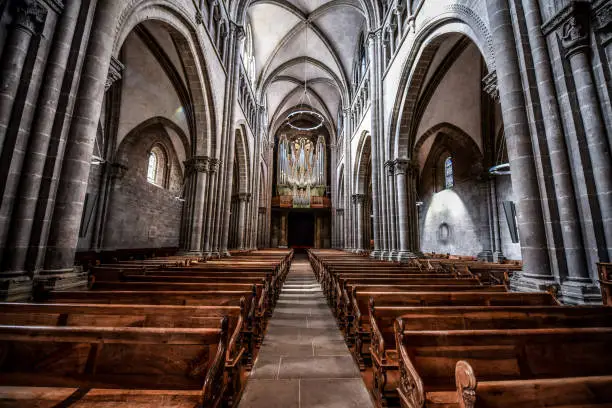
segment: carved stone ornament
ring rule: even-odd
[[[598,8],[594,13],[594,28],[598,31],[612,32],[612,3],[606,1],[605,4]]]
[[[113,84],[117,81],[122,78],[122,73],[125,69],[125,66],[116,58],[112,57],[106,82],[105,87],[105,91],[108,91]]]
[[[493,100],[499,101],[499,97],[498,80],[496,71],[492,71],[492,72],[486,75],[482,80],[483,86],[483,90],[489,95],[490,95]]]
[[[387,175],[391,175],[390,176],[394,175],[395,169],[395,161],[393,160],[389,160],[385,162],[384,165],[387,170]]]
[[[352,198],[354,203],[357,204],[362,204],[365,202],[365,198],[366,198],[365,194],[353,194]]]
[[[394,163],[394,172],[396,175],[405,174],[412,175],[415,171],[417,168],[415,164],[409,159],[404,159],[398,158],[393,161]]]
[[[568,57],[589,47],[589,38],[591,14],[591,3],[588,1],[572,1],[552,18],[542,26],[542,32],[546,35],[556,32]]]
[[[39,33],[46,18],[47,13],[47,9],[41,5],[37,0],[18,0],[14,6],[14,25],[25,29],[31,32],[32,34]]]
[[[248,202],[250,201],[251,197],[251,193],[239,193],[237,198],[238,198],[239,201]]]
[[[186,162],[187,174],[196,173],[204,173],[208,172],[209,168],[209,158],[206,156],[195,156]]]
[[[220,164],[220,160],[215,158],[210,158],[209,161],[209,173],[214,174],[216,173],[218,169]]]

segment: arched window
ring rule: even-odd
[[[150,183],[163,188],[167,188],[168,181],[169,167],[168,157],[164,149],[160,145],[156,144],[151,149],[149,153],[147,167],[147,181]]]
[[[149,155],[148,164],[147,177],[147,181],[150,183],[154,184],[156,183],[158,167],[158,161],[159,163],[158,157],[156,152],[152,151],[151,151]]]
[[[253,40],[252,29],[250,23],[247,23],[245,33],[245,38],[243,46],[243,50],[242,59],[244,66],[246,72],[249,80],[254,84],[256,72],[254,52],[254,45]]]
[[[445,188],[448,189],[453,187],[454,186],[453,165],[452,159],[450,156],[445,159]]]

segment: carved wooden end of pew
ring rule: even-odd
[[[612,306],[612,263],[598,263],[597,266],[598,268],[599,280],[601,288],[603,304],[608,306]]]
[[[396,339],[396,345],[398,346],[400,381],[397,390],[402,408],[424,408],[425,398],[424,384],[416,369],[413,365],[403,344],[403,328],[404,326],[402,318],[398,318],[394,323],[394,328]]]

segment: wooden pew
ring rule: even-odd
[[[520,406],[534,408],[546,407],[551,408],[566,408],[571,407],[594,408],[598,407],[605,408],[612,406],[612,376],[594,376],[517,380],[495,381],[480,381],[469,363],[465,361],[459,361],[456,366],[455,377],[459,408],[504,408],[510,406]]]
[[[394,325],[397,318],[401,318],[404,330],[466,330],[552,328],[559,327],[612,327],[612,309],[599,306],[568,307],[554,306],[475,306],[417,307],[376,307],[371,301],[370,306],[371,352],[375,382],[374,395],[381,405],[387,399],[393,400],[397,398],[396,390],[399,378],[397,348],[395,341]]]
[[[153,390],[181,390],[199,392],[198,406],[219,407],[226,396],[227,383],[224,377],[225,373],[224,364],[228,341],[228,321],[224,318],[219,328],[192,329],[178,328],[87,327],[17,326],[0,326],[0,345],[2,349],[0,367],[1,399],[5,406],[22,406],[23,398],[10,396],[25,392],[40,393],[40,387],[52,387],[60,390],[66,388],[80,388],[85,395],[89,389],[116,389],[131,390],[131,393],[119,393],[121,399],[116,402],[129,406],[136,399],[146,399]],[[194,393],[187,399],[193,401]]]
[[[401,330],[402,323],[398,322],[396,331],[400,369],[400,377],[398,391],[402,407],[458,406],[459,400],[455,382],[455,367],[458,361],[466,360],[472,367],[482,381],[525,380],[528,384],[534,379],[558,379],[588,376],[612,376],[612,355],[609,351],[609,346],[612,342],[612,328],[563,328],[496,330],[416,331]],[[462,399],[472,401],[473,395],[462,395]]]
[[[358,291],[353,295],[352,314],[348,317],[351,324],[349,334],[352,338],[355,345],[354,353],[360,368],[364,369],[370,357],[368,348],[364,349],[364,345],[368,345],[371,332],[369,317],[370,301],[377,306],[393,306],[397,307],[406,306],[485,306],[504,305],[509,306],[513,305],[524,306],[554,306],[559,304],[552,294],[544,292],[522,293],[475,291],[457,291],[445,292],[401,292],[379,291]]]

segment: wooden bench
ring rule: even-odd
[[[562,327],[612,327],[612,309],[599,306],[572,307],[552,306],[470,306],[424,307],[377,307],[371,302],[370,307],[370,317],[371,341],[370,350],[374,369],[375,397],[381,404],[388,399],[394,400],[397,396],[396,390],[399,378],[397,350],[394,327],[397,318],[401,319],[403,330],[467,330],[549,328]]]
[[[599,279],[602,295],[603,304],[608,306],[612,306],[612,263],[597,263]]]
[[[354,354],[361,369],[363,369],[370,359],[369,348],[364,349],[364,345],[369,344],[371,331],[369,316],[369,310],[371,302],[377,306],[393,306],[397,307],[406,306],[492,306],[496,305],[537,306],[550,306],[559,305],[558,301],[549,293],[543,292],[525,293],[490,292],[486,291],[414,292],[364,291],[357,291],[353,296],[352,313],[349,317],[349,335],[355,345]]]
[[[416,331],[402,331],[399,321],[396,331],[400,369],[400,377],[398,391],[402,408],[460,406],[455,380],[455,368],[458,361],[466,361],[471,365],[481,381],[495,381],[524,380],[528,383],[535,379],[558,379],[588,376],[612,376],[612,353],[608,352],[612,340],[612,328],[562,328],[498,330]],[[471,406],[474,394],[469,393],[461,394],[465,406]],[[463,390],[470,390],[469,384],[460,383]],[[508,405],[514,406],[514,401],[508,401]]]
[[[80,388],[83,395],[90,389],[115,389],[132,390],[129,394],[121,393],[121,403],[129,406],[133,398],[146,398],[151,390],[181,390],[199,392],[198,405],[209,407],[218,407],[227,396],[224,364],[228,341],[228,324],[225,318],[218,328],[191,329],[179,328],[86,327],[18,326],[0,326],[0,383],[3,387],[0,401],[21,401],[13,406],[22,406],[23,398],[12,398],[14,394],[27,392],[40,393],[40,387],[67,388]],[[193,400],[194,394],[188,399]]]

